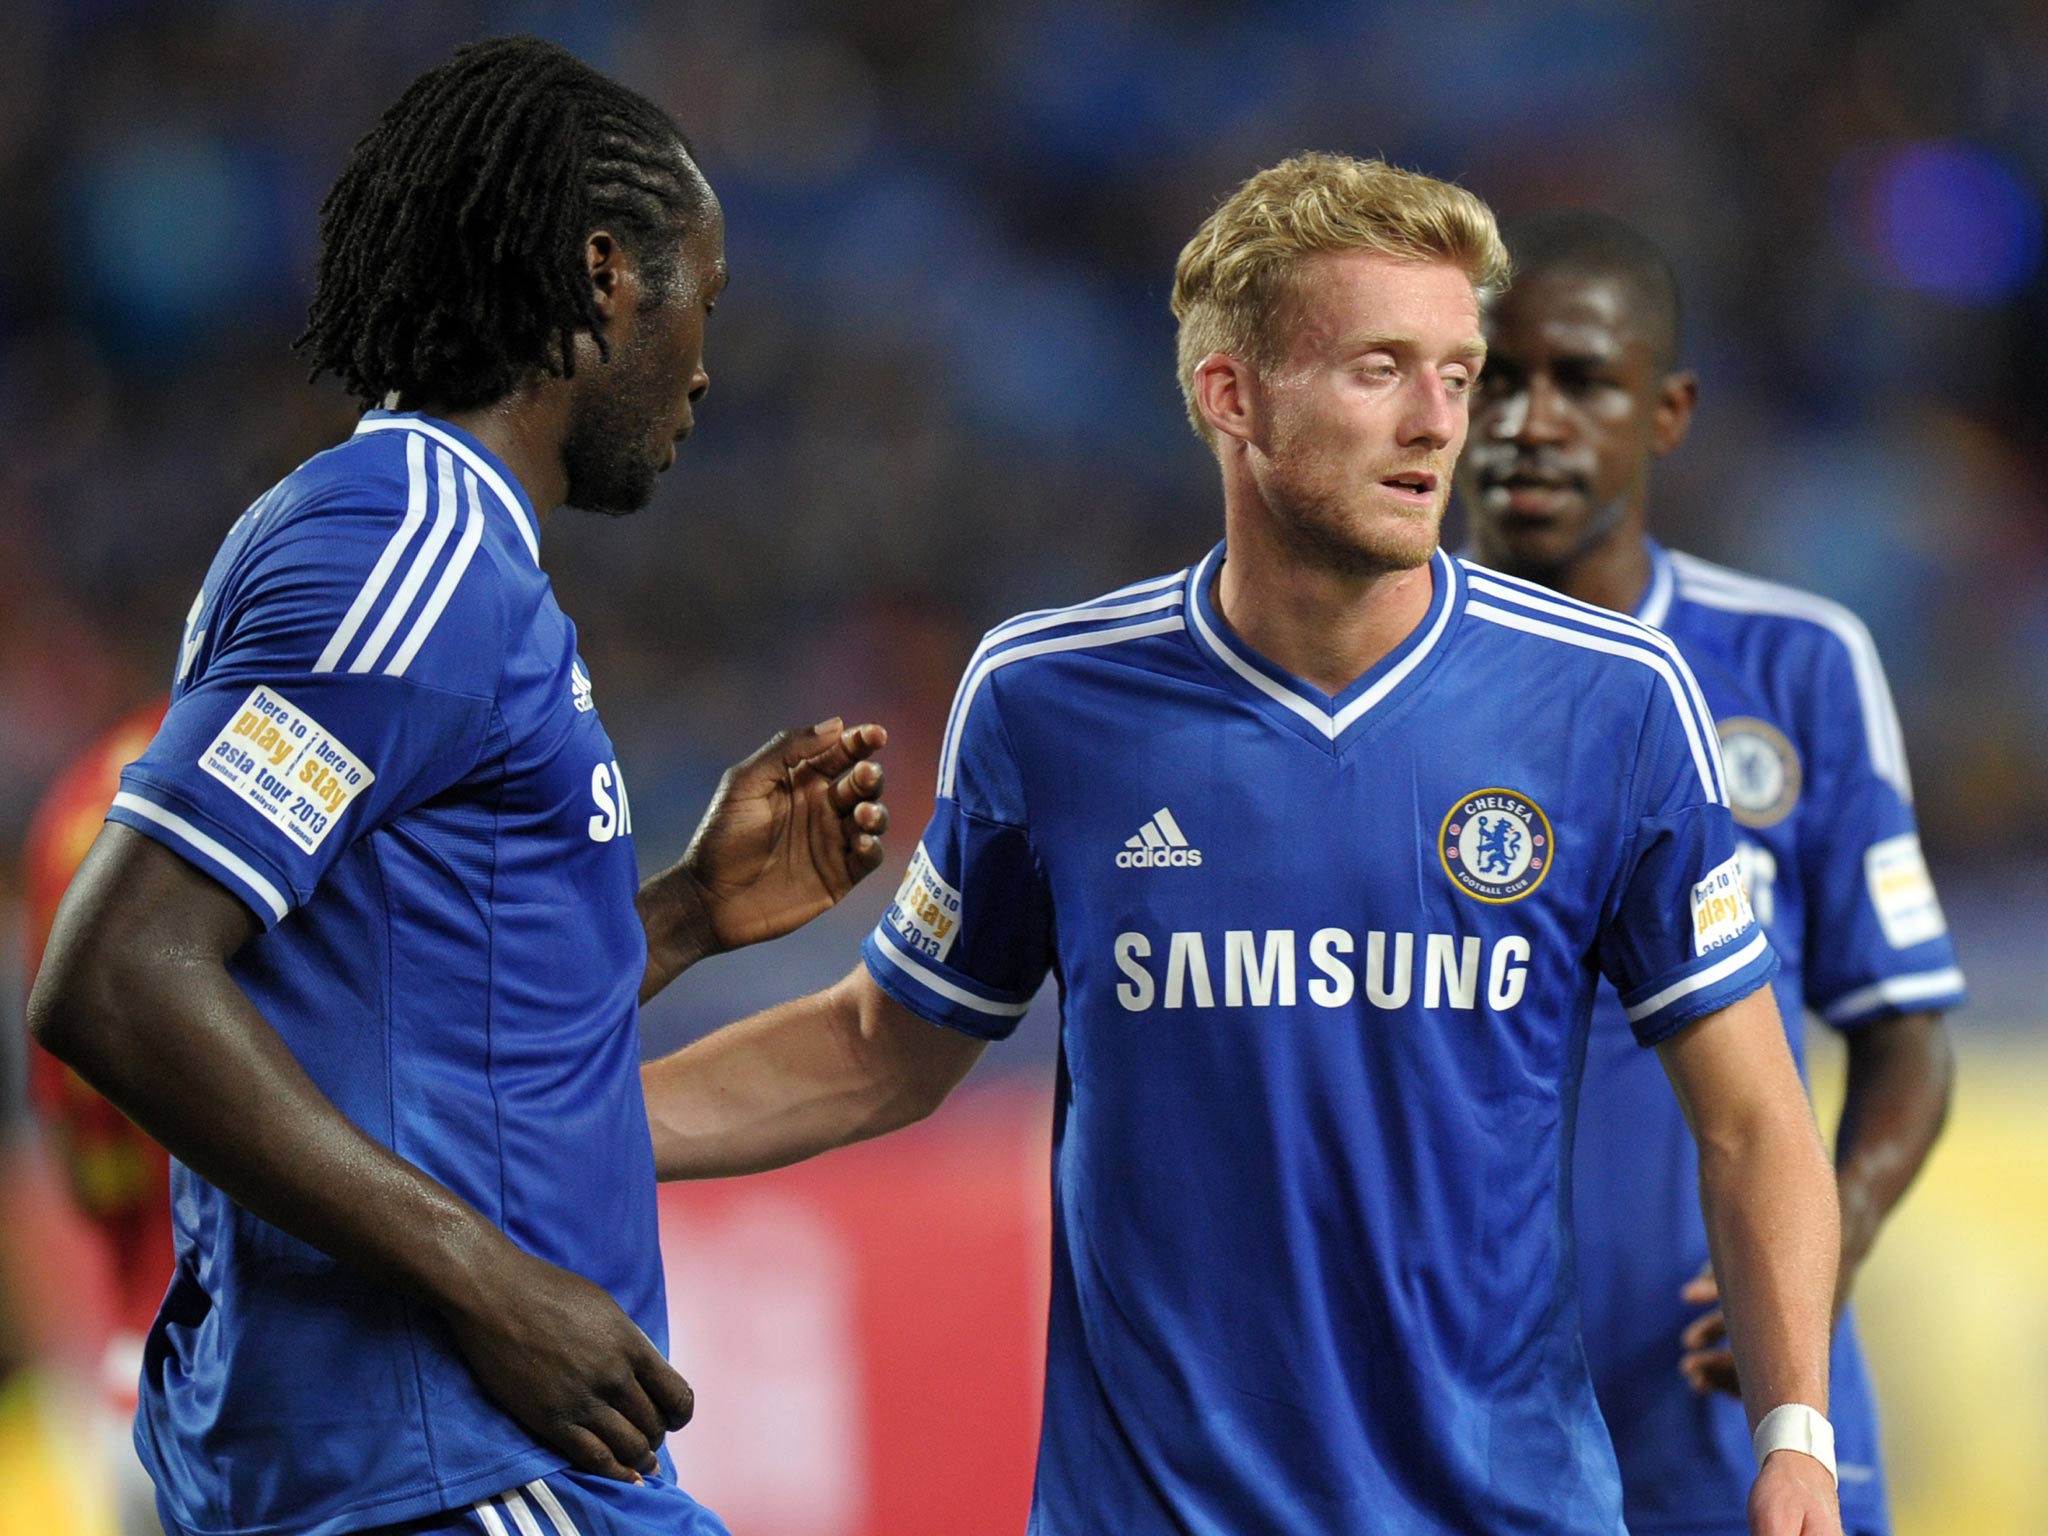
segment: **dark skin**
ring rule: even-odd
[[[1620,613],[1635,611],[1650,581],[1647,518],[1652,465],[1683,442],[1697,401],[1697,376],[1670,366],[1668,333],[1635,283],[1621,275],[1556,266],[1523,274],[1483,317],[1489,348],[1458,480],[1480,562]],[[1950,1098],[1953,1055],[1939,1014],[1916,1011],[1876,1020],[1848,1034],[1848,1083],[1835,1146],[1842,1228],[1835,1310],[1838,1317],[1883,1222],[1910,1186],[1943,1128]],[[1695,1391],[1739,1395],[1739,1381],[1713,1274],[1705,1270],[1681,1292],[1686,1301],[1709,1309],[1683,1330],[1678,1368]]]
[[[540,1441],[583,1470],[631,1482],[655,1468],[655,1448],[692,1415],[691,1388],[602,1288],[524,1252],[476,1209],[351,1123],[322,1092],[232,978],[227,963],[261,928],[231,892],[150,838],[110,823],[87,854],[63,901],[28,1007],[33,1035],[191,1168],[256,1215],[440,1314],[486,1393]],[[686,854],[642,886],[636,903],[649,943],[643,1002],[707,954],[786,934],[834,904],[882,862],[884,730],[835,720],[781,734],[728,773]],[[634,257],[606,230],[593,231],[584,251],[611,358],[580,336],[573,379],[536,373],[503,400],[446,416],[481,439],[515,471],[542,516],[586,483],[630,491],[669,466],[709,382],[702,363],[704,320],[724,280],[722,229],[715,218],[683,241],[670,292],[648,293]],[[636,424],[577,458],[577,423]]]

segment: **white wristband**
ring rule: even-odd
[[[1821,1462],[1838,1484],[1839,1480],[1835,1451],[1835,1435],[1830,1421],[1815,1409],[1803,1404],[1789,1403],[1773,1408],[1757,1423],[1752,1443],[1759,1465],[1775,1450],[1792,1450],[1806,1454]]]

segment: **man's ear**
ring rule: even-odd
[[[585,244],[586,267],[592,285],[594,306],[601,320],[609,323],[622,307],[632,304],[637,297],[637,273],[632,262],[618,241],[608,231],[598,230],[589,235]]]
[[[1242,358],[1220,351],[1208,354],[1195,367],[1192,378],[1193,396],[1199,413],[1217,437],[1248,441],[1258,432],[1263,402],[1258,371]]]
[[[1652,450],[1660,458],[1681,445],[1687,433],[1698,400],[1698,377],[1692,371],[1675,371],[1665,375],[1660,382],[1652,417]]]

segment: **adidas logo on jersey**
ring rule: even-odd
[[[1149,868],[1194,867],[1203,863],[1200,849],[1191,847],[1169,809],[1162,807],[1125,844],[1114,860],[1118,868]]]
[[[583,670],[579,661],[572,660],[572,701],[576,712],[588,712],[594,708],[593,686],[588,676]]]

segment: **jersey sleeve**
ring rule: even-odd
[[[989,678],[975,692],[972,672],[957,701],[942,755],[939,792],[933,815],[892,903],[863,946],[864,963],[878,985],[893,998],[929,1021],[989,1040],[1007,1037],[1023,1017],[1052,964],[1052,909],[1045,874],[1028,834],[1020,774]]]
[[[1804,985],[1807,1005],[1830,1025],[1847,1030],[1899,1012],[1950,1009],[1964,1002],[1965,983],[1920,845],[1902,739],[1888,685],[1874,645],[1860,624],[1845,634],[1830,633],[1818,660],[1806,743],[1808,781],[1802,791],[1826,810],[1804,821],[1798,855],[1808,895]]]
[[[481,518],[471,502],[471,519],[328,509],[301,516],[255,545],[194,614],[213,633],[187,641],[197,659],[180,683],[162,726],[143,756],[125,770],[109,818],[166,845],[237,894],[268,929],[308,900],[330,867],[359,839],[456,782],[479,760],[493,711],[507,628],[488,559],[476,560]]]
[[[1635,830],[1625,845],[1620,879],[1598,943],[1598,964],[1614,985],[1639,1044],[1653,1046],[1693,1020],[1725,1007],[1767,984],[1779,964],[1750,906],[1738,863],[1734,829],[1714,726],[1689,669],[1673,648],[1665,648],[1660,685],[1653,689],[1636,749],[1629,808]]]

